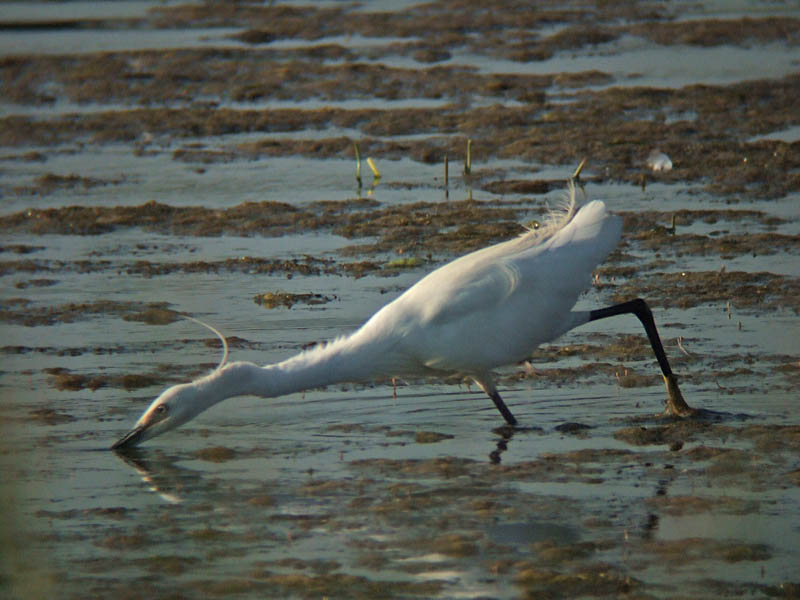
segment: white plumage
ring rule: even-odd
[[[112,447],[128,447],[181,425],[212,405],[232,396],[245,395],[272,397],[339,382],[368,380],[380,376],[415,376],[427,374],[458,374],[472,378],[486,391],[509,423],[517,423],[498,395],[490,374],[495,368],[525,360],[536,347],[592,319],[635,311],[626,309],[596,317],[597,311],[571,311],[580,294],[590,285],[592,271],[615,247],[621,235],[621,218],[609,214],[604,203],[595,200],[579,208],[574,185],[570,182],[568,201],[550,214],[541,227],[529,230],[518,237],[463,256],[428,274],[395,300],[383,307],[356,332],[272,365],[260,367],[251,363],[236,362],[223,365],[206,377],[167,389],[147,409],[131,432]]]

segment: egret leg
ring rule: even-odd
[[[498,392],[495,390],[489,394],[490,397],[499,411],[502,415],[508,424],[514,426],[517,424],[517,420],[508,408]]]
[[[643,325],[662,372],[668,395],[666,409],[667,413],[682,416],[688,416],[694,413],[695,409],[691,408],[684,399],[677,384],[677,380],[671,369],[660,339],[651,310],[642,298],[637,299],[616,305],[595,310],[589,312],[589,321],[593,321],[623,314],[634,314]]]
[[[517,420],[508,408],[498,392],[492,380],[488,378],[479,379],[475,378],[475,381],[492,400],[498,410],[509,425],[514,426],[519,422]]]

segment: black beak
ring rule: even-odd
[[[138,444],[146,428],[145,426],[138,426],[133,429],[111,446],[111,450],[122,450],[132,448]]]

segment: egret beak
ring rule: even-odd
[[[120,450],[132,448],[138,444],[147,428],[147,425],[139,425],[130,431],[123,437],[111,446],[111,450]]]

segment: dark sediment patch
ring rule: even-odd
[[[382,459],[364,459],[351,462],[352,467],[381,473],[385,475],[410,477],[419,476],[428,476],[453,477],[468,474],[472,468],[483,469],[479,464],[472,460],[453,457],[444,457],[435,459],[425,460],[406,459],[402,460]]]
[[[54,306],[31,306],[29,301],[21,298],[14,301],[6,301],[6,306],[0,310],[0,322],[18,324],[30,327],[75,322],[98,316],[116,316],[133,320],[141,320],[137,315],[141,315],[143,310],[164,310],[165,303],[147,303],[100,300],[84,303],[70,303]]]
[[[68,413],[56,411],[55,409],[49,408],[36,409],[38,410],[31,411],[30,415],[31,419],[50,425],[55,425],[72,422],[76,420],[76,418]]]
[[[32,279],[24,281],[20,281],[14,284],[15,289],[39,288],[44,287],[48,287],[59,284],[57,280],[42,278]]]
[[[673,235],[659,231],[653,231],[634,236],[636,240],[641,240],[641,247],[663,253],[671,253],[678,257],[685,255],[696,256],[718,255],[721,259],[725,260],[744,255],[758,256],[771,255],[784,252],[796,254],[800,252],[800,240],[799,236],[773,233],[758,233],[718,235],[699,235],[695,234],[679,235]]]
[[[577,92],[566,103],[549,100],[554,87],[562,94],[575,87],[613,83],[613,77],[601,72],[538,74],[484,72],[457,64],[398,68],[388,60],[394,57],[415,57],[425,65],[439,63],[460,51],[523,62],[541,60],[594,46],[607,48],[622,36],[639,36],[663,45],[742,46],[770,43],[797,45],[798,19],[789,16],[673,20],[670,7],[616,3],[562,8],[504,5],[502,11],[462,2],[446,2],[377,13],[352,7],[302,7],[243,5],[180,5],[156,8],[144,17],[66,20],[61,27],[159,28],[242,27],[235,37],[257,48],[209,47],[51,55],[14,55],[0,60],[0,88],[6,101],[21,104],[51,104],[59,100],[153,107],[47,119],[13,116],[3,119],[0,138],[5,145],[49,144],[80,139],[135,142],[150,134],[175,138],[262,131],[271,132],[326,127],[359,127],[365,135],[456,134],[473,138],[486,156],[515,156],[552,164],[574,164],[587,154],[607,178],[640,181],[645,156],[654,143],[673,158],[674,170],[657,176],[666,181],[709,181],[710,190],[724,194],[780,196],[798,188],[796,153],[790,143],[741,141],[796,123],[797,75],[774,81],[749,81],[728,85],[698,85],[672,89],[618,87]],[[430,98],[444,101],[439,109],[236,111],[221,107],[220,103],[312,99],[335,101],[357,98],[402,99]],[[371,141],[387,155],[409,155],[426,162],[442,159],[440,141]],[[227,147],[177,150],[175,158],[204,162],[232,159],[239,151]],[[384,41],[387,31],[399,41],[351,46],[320,42],[323,38],[356,34]],[[298,140],[294,152],[328,156],[344,152],[338,144]],[[288,140],[277,150],[267,141],[257,152],[292,152]],[[270,41],[291,40],[309,42],[286,48],[270,45]],[[495,105],[470,108],[472,98],[490,99]],[[186,105],[176,109],[160,108],[166,103]],[[512,100],[520,106],[499,106]],[[697,115],[677,120],[673,115]],[[554,34],[540,32],[556,26]]]
[[[50,375],[52,384],[56,389],[61,390],[75,391],[87,388],[93,390],[106,386],[107,379],[102,376],[90,376],[82,374],[72,373],[64,368],[48,368],[46,372]]]
[[[342,248],[339,252],[345,256],[391,252],[400,255],[399,259],[382,263],[363,261],[346,266],[336,265],[332,260],[306,256],[302,259],[282,260],[248,257],[211,262],[205,261],[172,263],[137,260],[122,267],[126,273],[150,276],[178,272],[206,272],[241,270],[262,273],[281,272],[303,274],[335,273],[341,268],[356,275],[382,270],[391,275],[399,270],[417,267],[429,262],[433,252],[452,255],[476,249],[514,236],[525,230],[515,221],[518,217],[539,214],[541,208],[518,202],[507,205],[494,201],[463,200],[445,204],[419,203],[401,206],[373,206],[370,202],[353,200],[341,202],[318,202],[301,209],[280,203],[246,203],[226,210],[214,210],[197,207],[174,207],[151,202],[137,207],[74,207],[25,211],[0,218],[0,230],[13,233],[95,235],[136,227],[151,231],[181,235],[214,236],[225,234],[281,236],[287,234],[321,230],[352,239],[363,237],[378,238],[377,242]],[[28,259],[24,261],[0,261],[0,272],[62,272],[66,270],[88,271],[112,267],[110,260],[84,260],[73,263],[61,261]]]
[[[300,572],[280,574],[268,572],[252,574],[264,594],[274,596],[331,597],[359,597],[363,598],[378,597],[432,597],[438,594],[444,586],[439,582],[411,582],[391,580],[377,581],[365,577],[342,573],[308,574]],[[229,593],[229,588],[224,587],[225,596]]]
[[[664,560],[673,565],[685,564],[696,561],[701,558],[705,560],[719,560],[731,563],[735,563],[743,561],[765,561],[773,556],[768,546],[761,544],[749,544],[732,541],[726,542],[697,538],[690,538],[685,540],[652,542],[644,546],[645,550],[658,555]]]
[[[480,535],[460,533],[449,533],[431,538],[421,538],[407,541],[406,544],[413,548],[425,549],[455,558],[462,558],[473,557],[479,554],[480,548]]]
[[[75,115],[42,123],[28,117],[13,116],[4,118],[0,140],[4,145],[47,144],[77,140],[137,142],[144,135],[167,135],[180,138],[251,132],[293,131],[327,126],[360,128],[365,136],[432,135],[429,139],[402,140],[362,140],[365,153],[386,158],[411,156],[426,163],[461,154],[461,142],[442,141],[442,136],[470,136],[484,157],[511,157],[553,164],[575,164],[586,155],[605,178],[639,184],[647,153],[654,142],[673,159],[674,170],[657,175],[663,181],[706,181],[710,192],[731,197],[779,197],[798,189],[798,160],[792,144],[779,141],[741,141],[753,136],[779,130],[794,122],[794,103],[800,78],[792,75],[777,81],[753,81],[725,86],[695,86],[688,91],[647,88],[613,88],[576,93],[573,101],[566,104],[530,103],[531,88],[546,89],[555,82],[550,76],[515,76],[499,85],[494,74],[484,76],[449,67],[438,72],[421,74],[414,71],[397,73],[398,81],[392,84],[412,97],[420,97],[420,85],[408,80],[419,76],[448,90],[429,90],[430,97],[500,93],[502,99],[525,99],[525,106],[490,106],[465,110],[459,106],[428,109],[345,110],[341,109],[249,111],[217,107],[158,108]],[[296,140],[288,139],[247,142],[236,147],[206,148],[178,152],[178,158],[192,157],[203,162],[264,155],[350,156],[352,143],[350,139]],[[327,74],[337,90],[354,88],[341,80],[344,75],[363,78],[364,93],[374,98],[376,85],[392,81],[388,73],[361,66],[344,72],[338,68]],[[727,116],[741,113],[742,98],[750,98],[746,118],[731,121]],[[697,113],[696,120],[667,121],[667,115]],[[302,98],[319,92],[294,90],[292,98]],[[203,56],[190,56],[187,60],[203,63]],[[284,69],[275,75],[283,82],[287,76]],[[174,89],[173,79],[165,79],[168,90]],[[284,88],[263,84],[270,90]],[[128,99],[129,89],[121,92]]]
[[[268,309],[272,309],[280,307],[291,309],[294,304],[303,304],[313,306],[322,305],[337,299],[335,296],[331,297],[320,294],[312,293],[267,292],[263,294],[259,294],[254,297],[254,302]]]
[[[579,436],[585,436],[592,426],[586,424],[575,422],[565,422],[555,427],[554,430],[561,433]]]
[[[578,568],[572,571],[561,571],[542,569],[540,564],[533,561],[526,561],[518,564],[514,576],[514,583],[523,590],[526,598],[557,597],[605,597],[603,596],[616,597],[633,593],[642,585],[640,581],[611,566],[600,563],[582,569]]]
[[[120,375],[94,374],[75,373],[61,367],[45,368],[44,372],[48,374],[51,384],[60,391],[76,391],[84,389],[88,389],[93,391],[101,388],[110,387],[120,388],[129,391],[163,384],[169,380],[165,374],[159,373],[148,374],[136,373]]]
[[[135,533],[131,534],[113,534],[96,543],[97,545],[115,551],[139,550],[148,546],[152,543],[151,539],[143,533]]]
[[[36,177],[32,186],[15,187],[11,190],[17,195],[46,195],[63,190],[79,190],[86,191],[91,188],[100,186],[117,185],[124,182],[126,178],[122,177],[114,179],[102,179],[82,176],[75,174],[61,175],[50,173]]]
[[[391,432],[391,428],[387,426],[379,426],[371,427],[356,423],[342,423],[330,425],[326,428],[326,431],[330,431],[346,433],[351,433],[355,432],[359,433],[364,432],[372,432],[370,433],[383,432],[387,433]]]
[[[752,226],[757,224],[764,227],[769,228],[785,223],[785,219],[780,218],[763,211],[750,209],[724,208],[726,209],[681,209],[669,212],[665,211],[641,211],[633,212],[621,211],[617,214],[623,217],[623,231],[632,233],[661,232],[672,235],[676,234],[678,228],[689,226],[697,223],[710,224],[740,223],[745,222]],[[667,227],[667,223],[674,220],[675,230]]]
[[[194,454],[196,458],[205,461],[219,463],[231,460],[237,457],[236,451],[230,448],[219,446],[200,449],[196,451]]]
[[[645,297],[655,306],[688,308],[702,304],[719,304],[724,306],[729,302],[739,309],[765,310],[787,308],[800,313],[800,282],[797,278],[768,272],[686,271],[682,272],[648,274],[625,282],[619,285],[612,296],[613,302],[621,302],[636,297]]]
[[[174,577],[180,576],[188,570],[196,569],[198,564],[202,562],[201,558],[193,556],[164,555],[133,559],[133,562],[139,565],[151,574],[159,574]]]
[[[482,184],[482,188],[491,193],[500,195],[505,194],[545,194],[552,190],[564,188],[564,180],[514,180],[502,179],[504,180],[493,181]]]
[[[616,542],[611,540],[580,542],[570,544],[568,543],[556,543],[553,539],[541,542],[534,543],[532,547],[538,560],[545,564],[556,564],[573,563],[587,559],[599,551],[607,550],[616,546]]]
[[[174,311],[159,306],[155,306],[135,313],[130,313],[123,315],[123,319],[127,321],[134,321],[152,325],[163,325],[170,324],[181,319],[182,315]]]
[[[423,444],[436,443],[448,439],[452,439],[454,436],[447,434],[437,432],[429,431],[418,431],[415,436],[415,442]]]
[[[628,28],[629,33],[646,37],[661,45],[682,44],[703,46],[734,45],[743,45],[754,42],[787,41],[794,46],[800,43],[800,38],[797,33],[800,29],[800,19],[788,17],[773,17],[757,18],[746,17],[738,19],[705,19],[683,22],[652,22],[633,25]]]
[[[680,516],[694,515],[711,512],[724,514],[741,515],[758,513],[760,503],[756,501],[749,501],[729,496],[719,497],[711,497],[687,495],[676,495],[674,496],[658,496],[647,500],[648,505],[654,509],[665,514]]]
[[[251,274],[284,274],[290,277],[296,275],[310,275],[333,274],[338,272],[332,259],[323,259],[306,256],[301,259],[267,259],[245,256],[219,261],[200,261],[185,263],[158,263],[146,261],[137,261],[125,269],[126,274],[134,274],[149,277],[179,273],[245,272]]]
[[[273,202],[247,203],[222,211],[198,207],[175,207],[150,202],[139,206],[129,207],[81,207],[77,206],[48,209],[33,209],[0,218],[0,229],[12,232],[22,232],[38,234],[54,233],[71,234],[100,234],[128,227],[142,227],[152,231],[197,235],[220,235],[229,227],[242,234],[253,233],[280,235],[298,225],[302,229],[313,228],[313,223],[302,223],[303,218],[308,219],[312,216],[287,204]]]
[[[48,209],[33,209],[0,217],[0,231],[39,234],[55,233],[66,234],[98,234],[131,227],[140,227],[156,232],[205,236],[223,234],[280,236],[291,233],[327,229],[349,238],[389,234],[389,230],[398,230],[401,238],[425,232],[430,234],[437,229],[480,224],[504,218],[516,218],[517,210],[498,206],[494,203],[469,200],[452,202],[446,205],[422,203],[357,210],[369,207],[368,203],[354,200],[341,203],[316,203],[306,209],[275,202],[244,203],[230,209],[216,210],[199,207],[175,207],[152,202],[134,207],[71,207]]]
[[[23,254],[28,254],[40,251],[46,248],[43,246],[37,246],[26,244],[11,244],[7,245],[0,245],[0,253],[8,253],[20,255]]]
[[[544,385],[561,385],[575,382],[602,379],[610,381],[615,381],[622,387],[643,387],[656,384],[660,382],[655,371],[650,375],[636,374],[632,368],[625,367],[623,363],[591,362],[579,366],[547,367],[526,365],[524,368],[502,377],[502,381],[511,383],[527,380],[536,383],[540,382]],[[589,354],[585,358],[589,360]]]
[[[152,277],[182,273],[210,273],[243,272],[253,274],[283,274],[289,277],[296,275],[306,275],[337,274],[341,270],[346,272],[354,267],[339,266],[330,258],[316,258],[307,255],[303,258],[287,259],[267,259],[258,257],[244,256],[216,261],[164,262],[138,260],[120,266],[106,260],[93,261],[89,260],[69,261],[53,260],[0,262],[0,274],[4,275],[15,272],[34,273],[64,273],[68,272],[85,273],[108,271],[146,277]],[[174,317],[168,315],[169,311],[163,313],[143,311],[135,311],[124,316],[129,320],[138,320],[152,324]],[[383,267],[377,263],[365,262],[364,271],[379,270]],[[4,312],[0,310],[0,320],[9,319]],[[40,314],[47,309],[37,309]]]
[[[778,426],[770,425],[752,425],[742,429],[741,435],[752,442],[757,450],[764,452],[796,452],[800,451],[800,426],[794,425],[782,425]]]
[[[750,82],[728,86],[699,86],[688,95],[682,90],[656,90],[649,88],[624,88],[624,97],[619,89],[577,93],[573,103],[541,106],[504,107],[498,106],[467,110],[446,107],[439,109],[349,110],[333,109],[312,110],[240,111],[225,108],[143,109],[71,116],[69,120],[49,119],[46,126],[28,117],[5,117],[0,140],[4,145],[47,144],[91,138],[95,141],[136,141],[144,134],[190,137],[251,132],[289,131],[324,126],[359,127],[366,136],[408,135],[426,133],[435,137],[403,141],[363,140],[363,151],[384,158],[412,157],[427,163],[463,153],[462,141],[452,140],[443,147],[441,135],[468,135],[484,157],[511,157],[557,164],[576,164],[584,156],[590,156],[592,166],[604,173],[603,177],[639,185],[647,152],[654,140],[673,159],[674,169],[657,177],[665,181],[707,182],[708,191],[729,197],[779,197],[800,188],[797,154],[790,143],[778,141],[741,142],[745,138],[782,129],[793,121],[793,102],[800,78],[790,76],[782,80]],[[244,143],[238,147],[202,149],[202,161],[270,155],[350,156],[352,143],[347,137],[324,140],[268,140]],[[633,107],[639,112],[666,115],[691,111],[701,113],[695,121],[630,120]],[[753,117],[732,123],[726,116],[737,111],[742,97],[758,98],[749,107]]]
[[[51,519],[74,519],[84,517],[97,516],[111,519],[117,521],[124,520],[137,510],[119,506],[117,507],[105,507],[86,509],[69,509],[61,511],[40,510],[35,513],[36,517]]]
[[[635,445],[647,445],[670,444],[692,440],[697,436],[709,431],[712,427],[711,423],[689,420],[683,420],[659,426],[647,427],[639,426],[620,429],[614,433],[614,438]]]
[[[173,151],[172,158],[179,161],[190,163],[210,164],[224,162],[229,162],[233,160],[235,156],[231,151],[216,149],[208,149],[199,144],[194,144],[189,147],[183,147]]]

